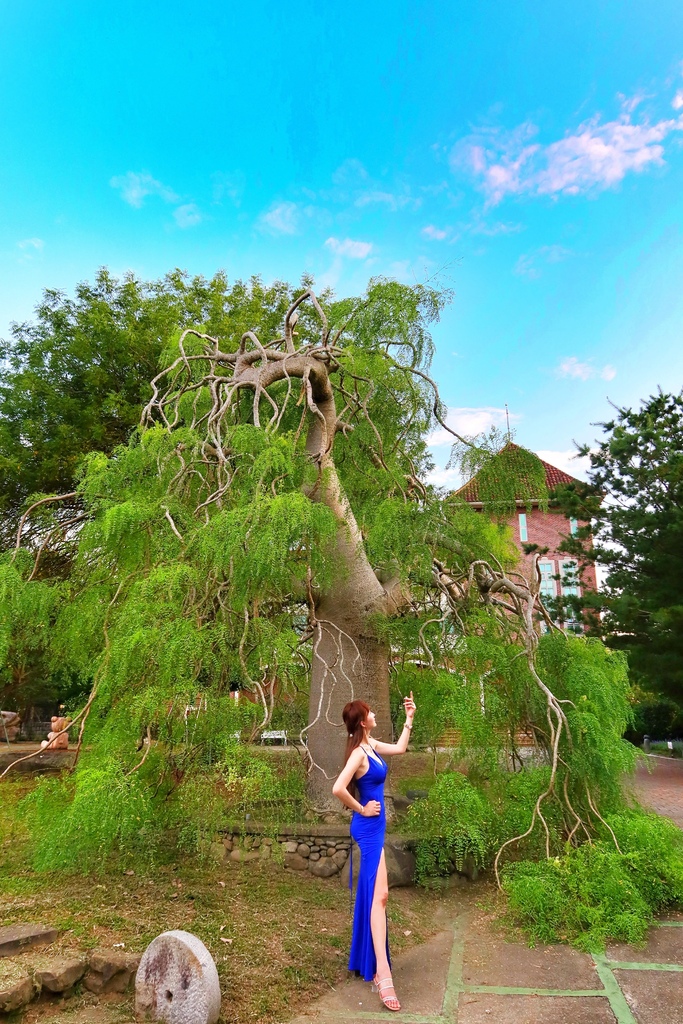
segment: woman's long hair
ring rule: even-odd
[[[370,711],[369,705],[360,699],[349,702],[345,706],[342,713],[343,721],[347,729],[347,739],[344,762],[346,764],[354,749],[362,744],[364,736],[364,724]],[[347,788],[351,795],[355,798],[357,794],[357,788],[353,778]]]

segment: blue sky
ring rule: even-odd
[[[306,270],[341,294],[357,293],[377,273],[419,282],[435,275],[454,290],[454,301],[436,329],[436,374],[453,423],[468,432],[501,422],[507,401],[519,440],[562,466],[574,440],[590,440],[613,402],[633,405],[657,387],[680,389],[683,383],[683,11],[680,0],[632,1],[442,3],[398,0],[335,5],[252,2],[248,5],[120,0],[115,8],[74,0],[67,4],[28,0],[1,8],[0,57],[0,334],[15,320],[28,319],[45,286],[68,290],[104,265],[151,279],[176,266],[208,275],[223,267],[231,279],[257,274],[295,280]],[[449,450],[436,435],[434,453],[443,465]]]

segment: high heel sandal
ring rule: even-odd
[[[372,991],[377,992],[384,1006],[390,1011],[397,1012],[401,1009],[400,1003],[394,991],[394,995],[385,997],[382,992],[389,988],[394,988],[393,981],[391,977],[379,980],[376,974],[372,984]],[[388,1004],[395,1002],[395,1006]]]

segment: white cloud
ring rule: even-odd
[[[374,189],[364,192],[356,198],[354,206],[359,207],[376,204],[384,204],[393,212],[408,206],[414,209],[418,209],[422,204],[422,198],[412,197],[407,189],[399,194],[378,189]]]
[[[683,130],[683,117],[650,123],[645,117],[638,124],[632,121],[634,105],[632,101],[625,104],[622,114],[617,119],[601,124],[599,114],[584,122],[576,129],[555,142],[545,145],[537,141],[538,128],[530,122],[524,122],[512,131],[490,128],[482,129],[457,143],[450,155],[451,165],[456,169],[466,168],[477,178],[488,198],[487,205],[496,205],[507,195],[573,195],[604,190],[620,183],[628,172],[640,173],[650,166],[662,165],[664,161],[663,141],[673,132]]]
[[[538,450],[536,453],[542,460],[571,475],[579,479],[586,479],[588,470],[590,465],[590,460],[588,456],[577,457],[576,449],[564,450],[566,451],[546,450]]]
[[[428,484],[432,484],[436,487],[443,487],[452,490],[457,489],[464,481],[459,470],[454,468],[446,468],[436,467],[424,475],[425,479]]]
[[[215,172],[211,175],[212,185],[212,200],[214,204],[221,205],[226,198],[236,206],[240,206],[245,183],[244,174],[239,171],[232,173]]]
[[[153,195],[160,197],[164,201],[170,203],[178,202],[179,196],[169,187],[154,178],[147,172],[133,172],[129,171],[125,175],[112,177],[110,181],[111,187],[120,190],[122,199],[130,205],[136,208],[141,208],[146,197]]]
[[[609,381],[613,380],[617,373],[616,369],[608,363],[603,368],[597,368],[589,362],[582,362],[575,356],[563,358],[556,370],[556,376],[563,378],[577,379],[584,381],[598,377],[604,380]]]
[[[24,251],[28,251],[33,250],[41,253],[46,243],[42,239],[35,237],[22,240],[17,243],[18,248]]]
[[[330,237],[324,243],[326,247],[339,256],[345,256],[354,259],[365,259],[371,252],[373,248],[372,243],[349,239],[340,240],[334,237]]]
[[[197,205],[193,203],[180,206],[174,210],[174,218],[179,228],[186,229],[195,226],[203,220],[202,215]]]
[[[506,408],[490,407],[453,407],[448,409],[445,421],[447,426],[462,436],[472,436],[488,431],[492,426],[501,427],[506,426]],[[427,444],[431,447],[437,447],[445,445],[451,446],[455,441],[453,435],[440,426],[427,437]],[[509,413],[510,424],[518,422],[521,418],[520,414]]]
[[[274,205],[260,216],[260,224],[272,233],[293,235],[297,233],[299,221],[299,211],[296,203],[289,201],[283,201]]]
[[[673,109],[677,111],[683,109],[683,89],[678,89],[672,101],[671,105]]]
[[[533,252],[521,255],[516,262],[514,269],[514,273],[520,276],[525,276],[531,279],[538,279],[541,275],[539,264],[551,264],[559,262],[571,255],[571,251],[559,245],[542,246]]]
[[[448,230],[438,228],[434,225],[430,224],[425,226],[420,233],[426,238],[436,241],[442,241],[448,237]]]

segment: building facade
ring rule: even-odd
[[[519,549],[522,572],[527,576],[531,574],[533,554],[525,554],[524,544],[533,544],[548,551],[539,557],[539,567],[541,575],[541,594],[544,599],[575,596],[579,598],[584,591],[597,589],[595,567],[591,564],[585,566],[580,579],[576,560],[559,550],[565,538],[590,524],[584,521],[569,519],[559,510],[542,510],[540,500],[516,501],[517,507],[515,513],[507,519],[515,545]],[[560,484],[577,482],[574,477],[540,459],[545,475],[546,486],[549,492]],[[457,491],[456,495],[477,510],[485,509],[475,477]],[[581,628],[571,619],[562,624],[568,629]],[[507,447],[517,447],[511,444]]]

